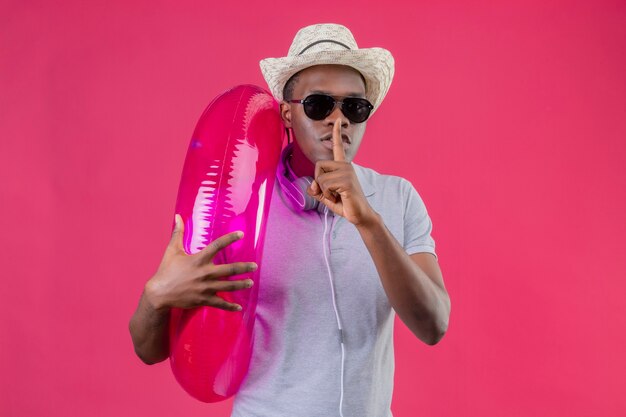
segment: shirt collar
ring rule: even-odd
[[[352,163],[356,173],[362,190],[365,196],[372,196],[375,192],[375,188],[371,181],[371,175],[368,175],[365,168],[355,163]]]

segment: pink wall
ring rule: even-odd
[[[166,363],[148,368],[134,356],[127,326],[143,285],[156,268],[169,237],[178,182],[188,139],[203,108],[218,93],[237,83],[264,84],[257,63],[263,57],[284,55],[297,28],[315,22],[342,22],[351,28],[362,46],[385,46],[396,56],[396,79],[382,108],[371,121],[356,162],[410,179],[424,197],[434,222],[440,260],[453,305],[449,334],[435,348],[423,345],[398,322],[396,337],[397,374],[393,410],[397,416],[625,416],[626,316],[622,299],[626,291],[626,220],[626,3],[622,1],[530,1],[518,6],[493,2],[363,2],[352,3],[278,2],[242,6],[235,2],[118,2],[81,2],[3,1],[0,7],[0,221],[1,239],[0,339],[0,416],[228,416],[230,402],[210,406],[191,399],[177,386]]]

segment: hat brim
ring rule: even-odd
[[[336,65],[344,65],[354,68],[363,75],[366,85],[366,97],[374,107],[372,113],[376,111],[387,93],[394,75],[394,59],[390,52],[382,48],[365,48],[353,50],[323,51],[314,53],[278,58],[267,58],[260,61],[261,70],[271,92],[278,101],[283,101],[283,90],[286,83],[293,75],[306,68],[317,65],[331,64]]]

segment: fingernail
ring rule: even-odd
[[[239,305],[235,307],[236,311],[241,311],[242,310],[242,306]]]
[[[239,231],[238,230],[237,235],[238,238],[242,238],[244,234],[243,231]]]
[[[251,267],[251,271],[254,271],[258,269],[258,265],[255,263],[256,264],[252,264]]]
[[[248,280],[247,283],[247,287],[249,288],[253,286],[254,284],[255,283],[251,280]]]

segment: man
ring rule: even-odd
[[[381,103],[393,78],[393,59],[388,51],[380,48],[359,49],[350,31],[341,25],[324,24],[306,27],[297,32],[287,57],[261,60],[261,69],[273,95],[281,102],[281,117],[293,140],[282,153],[279,184],[274,189],[267,225],[262,275],[256,314],[254,350],[248,374],[234,402],[233,416],[390,416],[394,366],[392,336],[394,311],[418,338],[428,344],[437,343],[446,331],[451,306],[430,236],[431,223],[422,200],[410,183],[402,178],[382,175],[352,162],[365,132],[366,120]],[[148,282],[130,326],[136,353],[148,364],[168,358],[167,321],[171,307],[190,308],[205,305],[231,310],[240,308],[214,295],[218,291],[234,291],[252,286],[250,279],[225,281],[220,278],[252,271],[256,265],[242,262],[230,266],[200,265],[196,255],[185,255],[181,244],[182,223],[177,215],[174,233],[158,271]],[[205,249],[209,256],[241,237],[234,233],[219,238]],[[289,198],[300,187],[309,200],[299,205]]]

